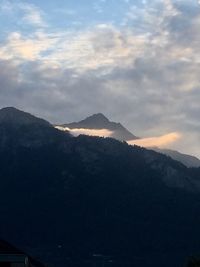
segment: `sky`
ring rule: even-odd
[[[200,103],[200,1],[194,0],[87,0],[37,0],[23,1],[0,0],[0,107],[13,106],[44,118],[55,124],[78,121],[92,114],[100,112],[113,121],[120,122],[137,136],[151,140],[165,136],[174,139],[168,144],[171,148],[200,157],[200,125],[199,121]]]

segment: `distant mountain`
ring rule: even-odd
[[[184,164],[185,166],[190,167],[200,167],[200,160],[196,157],[189,155],[181,153],[180,152],[168,149],[163,149],[155,148],[151,148],[154,150],[160,153],[162,153],[169,156],[173,159],[178,161]]]
[[[98,254],[106,266],[115,267],[120,265],[124,267],[132,266],[149,267],[174,267],[183,266],[186,257],[200,250],[199,240],[200,234],[200,169],[189,169],[180,163],[156,152],[117,141],[111,138],[104,138],[84,136],[73,137],[64,132],[56,130],[49,123],[40,124],[41,120],[21,111],[7,110],[7,118],[14,118],[8,123],[7,119],[0,122],[0,211],[1,216],[0,225],[0,236],[16,245],[16,246],[44,262],[56,267],[71,266],[94,266],[99,257],[94,256]],[[27,123],[26,115],[35,124]],[[6,110],[0,110],[0,118],[4,114]]]
[[[139,139],[129,131],[122,125],[119,123],[109,121],[103,114],[99,113],[88,117],[85,119],[78,122],[66,123],[67,124],[58,125],[62,127],[67,127],[71,129],[81,129],[79,128],[88,129],[107,129],[113,132],[111,136],[111,137],[122,141],[126,140],[130,140]]]
[[[78,129],[82,128],[87,129],[107,129],[113,132],[112,136],[111,137],[121,141],[127,141],[131,140],[140,139],[134,135],[123,126],[122,124],[114,122],[109,121],[103,114],[99,113],[91,116],[79,122],[75,122],[66,124],[59,125],[59,126],[64,128],[66,127],[70,129]],[[197,158],[193,156],[181,153],[180,152],[168,149],[162,149],[153,147],[152,149],[160,153],[162,153],[166,155],[171,157],[171,158],[180,162],[186,166],[189,167],[200,167],[200,160]]]

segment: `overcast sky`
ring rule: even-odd
[[[102,112],[111,120],[121,122],[137,136],[148,137],[162,136],[174,133],[179,137],[169,146],[200,157],[200,124],[199,120],[200,112],[200,3],[196,0],[97,0],[56,0],[8,1],[0,0],[0,107],[14,106],[44,118],[54,123],[77,121],[93,113]]]

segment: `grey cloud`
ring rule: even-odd
[[[0,86],[0,91],[4,91],[4,88],[7,88],[8,91],[12,90],[12,87],[15,86],[19,78],[19,73],[18,71],[13,65],[10,61],[0,61],[0,82],[1,88]]]
[[[178,85],[188,81],[188,77],[181,74],[190,66],[186,64],[181,66],[178,64],[174,66],[173,71],[167,68],[162,69],[159,63],[159,59],[152,58],[152,60],[139,60],[136,65],[126,69],[118,67],[110,73],[103,76],[97,76],[93,71],[77,75],[73,70],[57,69],[55,75],[49,75],[54,72],[49,68],[41,70],[38,64],[29,64],[22,80],[19,80],[20,67],[15,67],[4,61],[0,66],[4,66],[5,72],[0,71],[0,107],[14,105],[47,119],[54,123],[78,120],[92,113],[101,112],[105,113],[109,118],[123,123],[136,134],[144,137],[163,134],[174,131],[181,131],[186,134],[188,134],[188,138],[195,138],[189,148],[196,145],[197,137],[194,133],[199,130],[197,118],[198,111],[199,89],[182,92]],[[171,85],[167,82],[167,76],[173,74]],[[176,87],[173,86],[173,78],[176,82]],[[180,143],[179,148],[183,149]]]
[[[200,6],[197,1],[173,1],[174,9],[175,7],[178,12],[175,16],[167,17],[165,19],[163,23],[163,27],[167,30],[169,31],[171,40],[176,42],[180,45],[189,46],[191,46],[195,44],[195,42],[198,42],[200,35],[199,36],[200,18]]]

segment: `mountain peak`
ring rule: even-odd
[[[90,121],[94,122],[92,121],[98,122],[96,121],[101,122],[107,123],[109,122],[108,118],[103,114],[101,113],[98,113],[94,114],[90,116],[83,120],[84,121]]]
[[[74,122],[61,125],[58,126],[65,127],[72,129],[78,128],[89,129],[106,129],[112,132],[112,133],[111,137],[122,141],[127,140],[131,140],[139,138],[135,136],[130,132],[122,125],[119,123],[114,122],[109,120],[104,114],[100,113],[97,113],[90,116],[85,119],[78,122]]]

